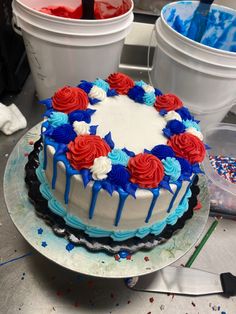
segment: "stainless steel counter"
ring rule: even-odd
[[[0,313],[9,314],[22,313],[26,314],[71,313],[133,313],[142,314],[153,313],[198,314],[219,313],[236,314],[236,298],[226,299],[219,295],[198,297],[191,297],[161,294],[135,292],[126,288],[121,279],[98,279],[81,275],[67,270],[46,259],[29,246],[15,228],[9,216],[4,200],[2,182],[0,188],[0,302]],[[228,219],[222,219],[217,228],[194,263],[193,267],[219,273],[230,271],[236,275],[236,222]],[[42,119],[43,108],[37,102],[31,77],[29,77],[22,92],[16,97],[7,97],[1,101],[10,104],[12,99],[26,117],[28,122],[28,128],[18,132],[11,136],[0,135],[0,175],[2,179],[8,157],[16,143],[24,133]],[[193,250],[175,264],[180,265],[186,263]],[[132,76],[145,79],[146,73],[133,71]],[[212,216],[208,222],[208,226],[212,223]]]

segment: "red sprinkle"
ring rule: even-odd
[[[29,156],[29,153],[24,153],[24,156],[27,157]]]
[[[119,255],[117,253],[114,257],[116,261],[119,261],[120,259]]]
[[[30,145],[33,145],[34,143],[33,139],[32,141],[31,139],[29,142]]]
[[[152,297],[149,299],[150,303],[153,303],[154,302],[154,298]]]
[[[144,259],[146,262],[149,261],[149,257],[147,256],[145,256]]]
[[[199,200],[196,206],[195,206],[193,210],[200,210],[202,207],[202,205],[200,201]]]
[[[131,255],[129,255],[125,258],[128,260],[131,260]]]

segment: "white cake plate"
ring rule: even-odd
[[[28,191],[24,181],[25,172],[24,167],[27,161],[27,156],[33,149],[32,143],[39,139],[40,129],[40,123],[26,133],[18,142],[9,157],[4,176],[4,192],[6,204],[11,218],[18,230],[28,243],[44,256],[58,264],[66,268],[79,273],[92,276],[110,278],[121,278],[138,276],[147,274],[156,271],[173,263],[187,253],[194,245],[201,235],[205,227],[209,213],[209,198],[204,177],[200,176],[199,184],[201,190],[199,197],[202,204],[202,208],[194,212],[193,218],[185,222],[185,226],[174,235],[167,241],[149,251],[138,251],[127,258],[117,257],[117,255],[112,255],[102,252],[92,252],[81,246],[70,247],[67,240],[56,236],[48,225],[43,220],[36,216],[34,206],[30,203],[27,195]]]

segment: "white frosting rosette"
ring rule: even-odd
[[[155,93],[155,90],[153,86],[147,84],[142,86],[143,90],[147,93]]]
[[[191,134],[197,137],[202,141],[203,141],[203,134],[199,131],[194,128],[194,127],[190,127],[186,129],[186,132]]]
[[[176,111],[172,110],[168,112],[167,112],[164,117],[164,118],[166,121],[167,122],[171,120],[177,120],[181,122],[182,122],[182,118],[181,117]]]
[[[91,89],[88,95],[90,97],[88,98],[97,99],[101,101],[104,100],[107,96],[106,92],[101,88],[95,85],[91,88]]]
[[[81,135],[90,134],[89,129],[90,131],[90,125],[83,121],[74,121],[73,126],[73,128],[75,132],[77,135]]]
[[[92,173],[92,178],[95,180],[102,180],[107,178],[107,174],[111,171],[112,167],[112,165],[111,161],[108,157],[104,156],[100,156],[102,157],[95,158],[93,165],[90,168],[90,169]]]

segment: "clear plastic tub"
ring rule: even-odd
[[[211,155],[216,156],[221,155],[236,158],[236,125],[234,124],[219,123],[217,125],[210,127],[204,132],[205,137],[204,141],[211,147],[207,151],[207,155],[203,163],[205,173],[208,180],[208,184],[211,201],[211,209],[216,212],[224,214],[229,214],[236,215],[236,183],[232,183],[228,180],[220,176],[210,163],[209,156]]]

